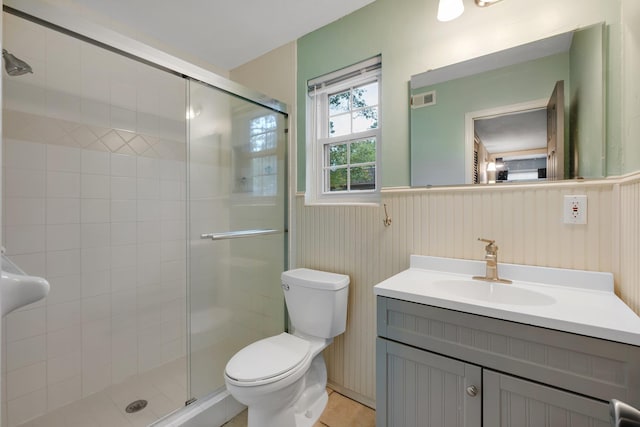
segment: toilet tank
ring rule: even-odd
[[[345,275],[303,268],[283,272],[281,278],[287,307],[290,319],[295,331],[321,338],[332,338],[343,333],[346,327],[347,304],[349,276]]]

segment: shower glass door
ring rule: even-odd
[[[195,81],[190,81],[188,92],[188,149],[189,281],[188,312],[189,316],[190,397],[199,398],[224,387],[224,368],[229,359],[239,350],[250,343],[284,331],[284,302],[280,284],[280,274],[285,269],[286,239],[286,115],[261,106]]]

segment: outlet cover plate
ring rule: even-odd
[[[587,224],[587,195],[565,195],[563,208],[564,216],[564,224]]]

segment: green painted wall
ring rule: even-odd
[[[623,74],[624,78],[623,109],[624,114],[623,118],[624,140],[624,159],[622,167],[622,173],[629,173],[640,170],[640,80],[638,76],[640,68],[640,0],[623,0],[622,27],[624,46],[624,53]]]
[[[465,183],[465,113],[477,111],[535,100],[549,98],[557,81],[565,80],[565,89],[569,84],[569,53],[564,53],[534,60],[471,76],[412,90],[414,94],[436,90],[436,105],[411,110],[410,117],[412,185],[416,186],[433,185],[457,185]],[[566,112],[569,106],[565,105]]]
[[[608,65],[610,75],[620,75],[620,0],[540,0],[536,1],[508,0],[487,8],[477,8],[471,0],[464,0],[466,9],[462,17],[447,23],[441,23],[436,20],[437,0],[377,0],[369,5],[337,21],[300,38],[297,43],[297,188],[302,191],[305,187],[306,93],[306,81],[382,53],[383,66],[382,99],[382,159],[381,170],[383,187],[410,185],[409,94],[408,83],[411,75],[447,65],[603,21],[614,23],[608,30],[610,58]],[[607,100],[618,121],[617,127],[608,124],[607,154],[615,152],[620,144],[619,115],[621,110],[620,85],[617,79],[607,90]]]
[[[605,38],[608,42],[606,70],[606,79],[607,81],[605,97],[606,112],[607,116],[605,133],[606,137],[606,143],[605,176],[611,176],[620,175],[623,171],[624,146],[622,129],[623,95],[624,78],[621,65],[623,60],[622,46],[621,33],[622,29],[619,15],[618,20],[608,24],[605,33]]]
[[[426,7],[415,0],[392,1],[388,0],[378,0],[368,6],[340,20],[309,34],[298,40],[298,75],[297,94],[298,110],[297,123],[298,145],[298,190],[305,189],[305,149],[306,127],[305,122],[306,82],[313,78],[358,62],[382,53],[383,69],[381,101],[382,105],[382,137],[383,141],[381,170],[383,186],[400,186],[409,184],[408,87],[409,76],[421,69],[413,65],[409,66],[406,62],[413,62],[410,57],[415,33],[412,29],[425,24],[422,18],[426,13]],[[408,12],[417,7],[419,13],[415,15]]]
[[[587,178],[595,178],[604,177],[606,173],[605,157],[606,153],[605,146],[601,143],[605,138],[605,130],[604,97],[605,81],[603,57],[603,25],[597,25],[575,33],[570,51],[571,71],[571,87],[568,95],[571,104],[569,125],[571,138],[571,150],[564,152],[571,158],[572,176],[581,176]]]

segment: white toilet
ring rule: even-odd
[[[248,406],[248,427],[291,427],[312,426],[325,408],[328,398],[326,391],[327,374],[322,352],[337,336],[345,332],[349,276],[301,268],[282,273],[282,286],[291,324],[294,330],[292,334],[286,333],[260,340],[247,346],[234,355],[227,364],[225,370],[225,382],[228,390],[236,400]]]

